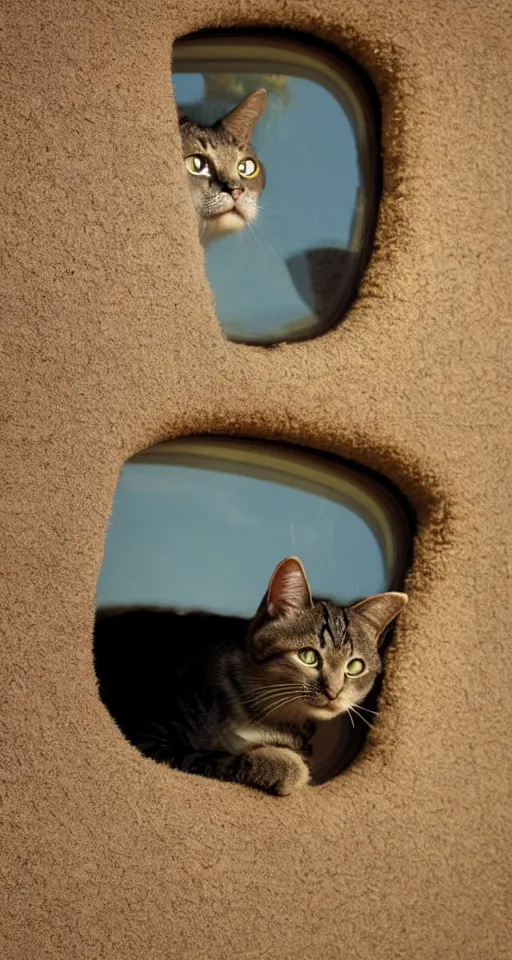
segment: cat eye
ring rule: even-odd
[[[309,666],[317,666],[320,661],[320,657],[316,650],[312,648],[304,648],[298,651],[298,656],[301,661],[305,664]]]
[[[208,161],[204,156],[198,155],[191,155],[185,159],[185,165],[188,172],[194,175],[198,176],[211,177],[211,170]]]
[[[361,675],[364,671],[366,667],[365,663],[362,659],[358,658],[353,658],[346,664],[345,671],[346,674],[351,677],[355,677]]]
[[[243,178],[250,179],[256,176],[259,172],[259,167],[258,163],[254,160],[250,158],[246,158],[238,164],[238,172]]]

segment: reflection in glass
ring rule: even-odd
[[[182,41],[174,47],[173,89],[180,108],[198,123],[212,124],[252,91],[264,86],[270,95],[267,110],[256,126],[253,143],[267,171],[267,184],[260,201],[261,213],[256,225],[211,244],[206,251],[206,267],[221,324],[230,339],[259,343],[298,339],[320,333],[338,320],[355,292],[370,247],[375,217],[377,164],[371,113],[364,90],[346,66],[322,54],[322,59],[302,45],[244,43],[234,47],[211,38],[207,41]]]

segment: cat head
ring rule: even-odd
[[[257,217],[259,197],[265,185],[265,172],[250,142],[256,123],[264,111],[267,103],[267,91],[260,89],[251,94],[229,113],[212,126],[203,126],[195,123],[180,112],[179,119],[184,161],[188,176],[190,190],[198,218],[200,239],[204,243],[216,238],[242,229]]]
[[[248,643],[251,666],[250,686],[256,691],[265,690],[265,696],[255,694],[253,712],[266,713],[269,721],[290,722],[326,720],[348,711],[363,701],[370,691],[381,669],[379,649],[386,629],[404,608],[408,598],[404,593],[390,592],[373,596],[347,607],[342,607],[328,601],[313,600],[305,571],[300,560],[290,556],[279,564],[273,574],[266,594],[249,629]]]

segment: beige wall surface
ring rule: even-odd
[[[342,0],[255,0],[253,4],[61,0],[6,3],[2,55],[2,201],[1,555],[0,951],[5,960],[225,960],[339,960],[496,960],[510,956],[510,600],[510,365],[511,212],[510,207],[510,11],[508,3]],[[285,439],[336,452],[381,471],[407,495],[420,521],[407,610],[390,653],[378,721],[362,756],[344,776],[281,801],[235,786],[188,776],[143,759],[123,738],[97,698],[91,652],[95,589],[117,477],[126,457],[162,438],[204,432]],[[172,39],[201,27],[275,24],[298,28],[342,46],[367,69],[382,99],[385,184],[375,249],[359,299],[339,328],[314,341],[267,350],[228,343],[218,328],[189,201],[168,77]]]

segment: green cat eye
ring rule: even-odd
[[[255,177],[259,172],[259,166],[257,162],[250,158],[246,158],[238,164],[238,171],[241,176],[248,179]]]
[[[364,672],[366,666],[364,660],[357,658],[355,658],[347,662],[345,669],[346,674],[352,677],[358,676]]]
[[[185,165],[188,172],[196,176],[211,177],[211,171],[206,157],[200,155],[190,155],[185,160]]]
[[[320,662],[320,657],[316,650],[312,648],[304,648],[298,651],[298,656],[300,660],[304,663],[309,666],[315,666]]]

